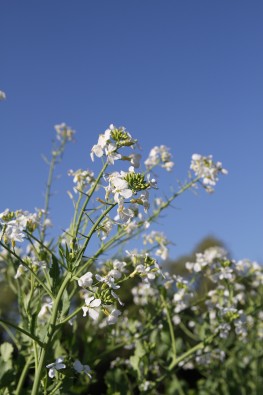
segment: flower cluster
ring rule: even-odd
[[[68,175],[73,177],[73,183],[77,184],[76,185],[73,189],[75,193],[80,192],[82,192],[95,181],[94,176],[94,172],[91,171],[87,169],[88,170],[77,169],[79,170],[74,171],[70,169],[68,172]]]
[[[172,162],[172,156],[169,151],[169,148],[164,145],[160,145],[162,146],[156,146],[153,148],[151,150],[148,157],[144,163],[148,171],[160,164],[161,167],[168,171],[172,171],[174,164],[174,162]]]
[[[55,130],[57,134],[57,139],[60,141],[72,141],[74,136],[75,132],[72,128],[68,126],[64,123],[62,123],[54,126]]]
[[[222,167],[222,162],[213,162],[213,157],[210,155],[206,157],[199,154],[193,154],[191,163],[190,167],[194,172],[196,176],[202,180],[203,185],[208,192],[213,192],[213,188],[216,184],[218,180],[218,175],[219,173],[227,175],[228,171]]]
[[[0,213],[0,219],[1,239],[4,239],[6,243],[10,243],[14,246],[18,242],[23,242],[25,235],[24,231],[33,232],[40,224],[40,220],[41,212],[36,213],[32,214],[26,211],[20,210],[13,212],[8,209],[7,208],[4,212]]]
[[[151,196],[152,189],[157,189],[156,179],[151,177],[153,168],[160,166],[169,172],[173,167],[172,157],[167,146],[154,147],[145,163],[146,171],[139,171],[142,155],[130,151],[138,142],[123,128],[110,125],[91,149],[91,158],[102,158],[102,167],[97,176],[90,170],[69,170],[68,175],[73,177],[74,191],[79,193],[76,200],[70,192],[74,205],[74,214],[67,230],[57,239],[49,239],[45,232],[50,223],[48,210],[51,184],[48,180],[45,209],[34,212],[6,210],[0,214],[0,244],[3,249],[0,253],[0,286],[2,299],[0,322],[3,328],[10,326],[12,330],[11,342],[21,347],[22,353],[14,353],[12,343],[4,342],[0,348],[0,361],[4,367],[0,373],[0,381],[10,383],[4,392],[29,392],[33,384],[32,394],[38,394],[43,383],[44,392],[91,393],[146,393],[153,394],[180,391],[206,394],[233,393],[226,386],[229,381],[233,381],[236,389],[244,372],[250,376],[244,393],[257,393],[253,384],[263,372],[259,362],[262,355],[263,324],[262,303],[263,269],[260,265],[247,259],[234,261],[222,247],[213,247],[199,252],[184,265],[181,260],[172,265],[167,259],[169,241],[162,232],[155,230],[145,231],[175,199],[185,191],[200,183],[211,192],[221,174],[227,173],[220,162],[214,163],[211,156],[192,155],[191,167],[196,175],[165,199]],[[64,124],[55,126],[58,141],[50,163],[50,176],[61,157],[67,142],[73,139],[74,131]],[[195,369],[194,384],[190,389],[182,369]],[[17,248],[16,243],[25,241],[25,249]],[[117,170],[108,171],[117,159]],[[16,383],[14,372],[22,372]],[[220,367],[220,380],[214,382]],[[134,236],[135,244],[126,246]],[[6,303],[9,290],[12,300]],[[120,164],[128,164],[127,168],[122,170]],[[82,364],[81,358],[90,364]],[[256,366],[251,374],[250,367]]]
[[[98,143],[92,147],[91,152],[91,158],[94,162],[94,155],[100,158],[105,155],[108,163],[113,165],[115,160],[121,159],[122,155],[117,152],[118,149],[125,146],[134,147],[137,141],[133,139],[129,132],[128,133],[124,127],[116,128],[112,123],[104,133],[99,135]],[[131,157],[130,160],[139,161],[135,157]]]

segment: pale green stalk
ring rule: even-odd
[[[45,197],[44,209],[43,218],[42,222],[44,223],[48,216],[49,207],[49,203],[51,195],[51,189],[55,167],[59,157],[61,157],[64,151],[67,139],[63,139],[61,143],[60,147],[56,150],[52,152],[52,157],[49,168],[48,180],[47,181]],[[43,225],[42,231],[40,233],[40,240],[43,242],[45,239],[45,235],[46,227]]]
[[[166,311],[167,323],[168,323],[171,340],[173,357],[172,360],[171,365],[175,362],[177,357],[176,348],[175,338],[173,326],[170,314],[169,309],[164,296],[161,293],[161,299]]]
[[[37,275],[16,253],[0,241],[0,245],[3,247],[18,260],[19,260],[19,262],[28,269],[37,281],[45,290],[49,296],[53,299],[53,297],[52,293],[48,287],[41,281]]]
[[[0,322],[4,323],[4,324],[13,328],[22,333],[28,337],[35,341],[42,347],[44,345],[38,337],[22,328],[4,319],[0,318]]]
[[[76,239],[81,223],[83,215],[90,200],[94,192],[108,165],[108,164],[106,161],[102,168],[90,191],[85,200],[79,215],[76,226],[76,229],[74,230],[73,239]]]
[[[67,273],[55,299],[50,320],[49,325],[48,331],[45,340],[45,347],[41,349],[40,356],[38,366],[35,376],[33,387],[31,395],[39,395],[39,388],[43,369],[45,365],[47,352],[53,337],[53,335],[56,329],[56,322],[59,309],[59,305],[64,291],[68,284],[71,278],[71,273]]]
[[[32,356],[34,355],[30,355],[25,364],[22,372],[20,376],[19,380],[15,393],[15,395],[20,395],[22,393],[23,387],[24,382],[29,368],[34,357]]]

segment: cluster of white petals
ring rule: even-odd
[[[89,297],[86,297],[85,300],[85,306],[82,307],[83,313],[84,318],[87,314],[95,321],[97,320],[99,316],[99,311],[95,309],[101,305],[101,300],[96,298],[93,296]]]
[[[126,175],[127,177],[127,172],[126,172],[120,171],[122,172],[117,172],[111,173],[108,177],[109,185],[106,190],[106,199],[111,192],[114,196],[114,201],[118,203],[120,202],[121,198],[123,198],[128,199],[132,197],[133,193],[131,189],[129,189],[128,183],[125,179]]]
[[[218,176],[220,173],[225,175],[229,172],[222,167],[222,162],[213,162],[213,158],[212,155],[207,156],[203,156],[199,154],[193,154],[191,163],[190,168],[194,171],[195,175],[201,179],[205,188],[209,192],[213,192],[213,188],[216,184],[218,180]]]
[[[170,172],[173,168],[174,164],[175,163],[171,161],[172,156],[169,151],[169,148],[164,145],[160,145],[162,146],[156,146],[152,148],[146,161],[144,162],[147,169],[148,170],[150,170],[156,166],[160,164],[161,167]]]
[[[11,212],[7,208],[4,212],[0,213],[0,230],[1,228],[0,237],[6,241],[12,243],[13,245],[17,242],[23,242],[25,236],[24,231],[27,230],[32,231],[40,225],[39,219],[40,220],[38,213],[34,213],[32,214],[26,211],[19,210],[15,212]]]
[[[64,359],[65,358],[59,357],[53,363],[46,365],[46,368],[49,369],[48,375],[50,378],[54,378],[55,376],[56,371],[67,368],[65,367],[67,366],[63,363]]]
[[[73,183],[77,184],[76,185],[73,189],[76,194],[79,191],[83,191],[87,186],[91,185],[94,180],[94,172],[91,171],[87,169],[88,170],[77,169],[79,170],[74,171],[70,169],[68,172],[69,177],[70,176],[73,176]]]
[[[105,155],[109,164],[113,165],[115,160],[119,160],[123,156],[116,151],[122,146],[133,146],[136,142],[132,137],[125,129],[124,127],[116,128],[112,123],[105,131],[104,133],[99,135],[98,143],[92,146],[91,153],[91,158],[94,162],[94,155],[100,158]],[[137,163],[139,159],[135,157],[131,157],[130,160]]]
[[[83,288],[86,288],[91,286],[93,282],[93,274],[90,272],[85,273],[83,276],[80,277],[78,281],[78,285]]]
[[[57,134],[57,139],[60,141],[72,141],[74,136],[75,132],[72,128],[66,125],[65,123],[61,123],[54,126],[55,130]]]

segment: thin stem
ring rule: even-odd
[[[42,347],[44,346],[44,345],[38,337],[29,332],[22,328],[8,321],[1,318],[0,317],[0,322],[1,322],[13,328],[22,333],[28,337],[32,339],[36,342]]]
[[[60,147],[52,152],[52,158],[50,164],[48,178],[46,187],[45,198],[44,208],[43,219],[43,227],[41,232],[40,233],[40,240],[43,242],[45,239],[45,233],[46,229],[45,225],[45,221],[47,218],[49,209],[49,205],[51,194],[51,189],[53,178],[56,163],[58,163],[58,158],[62,158],[61,157],[65,148],[66,142],[66,140],[62,140]]]
[[[28,269],[37,281],[45,290],[52,299],[53,299],[53,297],[52,293],[48,287],[41,281],[37,275],[16,253],[3,243],[0,240],[0,245],[4,248],[20,262],[24,266]]]
[[[29,368],[31,364],[34,357],[33,355],[30,355],[25,365],[24,366],[23,370],[20,376],[19,380],[15,393],[15,395],[20,395],[23,388],[23,385]]]
[[[169,366],[169,370],[171,370],[182,361],[197,351],[204,348],[207,342],[211,342],[217,335],[217,333],[212,335],[203,341],[199,343],[195,346],[191,348],[191,349],[187,351],[179,357]]]
[[[84,253],[89,242],[89,241],[96,230],[101,221],[105,218],[108,213],[118,204],[116,203],[110,206],[104,211],[93,225],[89,233],[86,237],[86,239],[83,245],[83,253]]]
[[[73,318],[82,310],[82,306],[80,307],[79,307],[72,313],[63,320],[59,322],[60,323],[56,326],[60,325],[59,326],[64,324],[69,321]]]
[[[168,306],[165,299],[163,295],[161,293],[161,299],[164,306],[166,310],[167,321],[168,323],[170,334],[172,346],[173,358],[171,364],[171,365],[175,362],[177,357],[176,348],[175,338],[174,334],[174,330],[170,314]]]
[[[71,278],[71,273],[67,273],[61,286],[59,290],[53,306],[52,313],[49,323],[49,327],[48,332],[45,339],[46,347],[41,350],[40,355],[38,366],[38,368],[35,375],[35,378],[31,395],[38,395],[39,393],[39,389],[42,373],[43,368],[45,363],[46,356],[55,331],[56,330],[56,326],[55,326],[59,309],[59,306],[63,293]]]
[[[74,238],[76,238],[79,230],[83,215],[90,200],[96,188],[106,169],[108,165],[108,164],[106,161],[102,168],[90,191],[88,195],[87,196],[86,200],[85,200],[80,213],[78,219],[76,226],[76,228],[74,234]]]
[[[5,331],[13,342],[17,347],[19,350],[19,345],[13,333],[12,332],[5,323],[1,322],[2,321],[0,318],[0,324],[4,329]]]
[[[59,390],[60,385],[61,387],[62,382],[59,382],[55,387],[50,393],[49,395],[54,395],[56,392],[58,388]]]

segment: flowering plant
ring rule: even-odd
[[[220,162],[214,162],[212,156],[192,155],[188,181],[167,199],[156,196],[158,167],[171,172],[174,165],[169,149],[162,145],[152,149],[141,170],[141,154],[136,152],[139,144],[124,127],[109,126],[91,149],[91,160],[102,160],[101,171],[97,175],[89,169],[69,170],[68,175],[73,177],[73,193],[68,193],[75,209],[68,229],[55,240],[49,240],[47,229],[51,224],[49,202],[55,165],[60,161],[67,143],[73,140],[74,131],[65,124],[55,125],[57,145],[52,152],[44,209],[31,213],[21,210],[14,211],[7,209],[0,214],[1,284],[15,301],[11,310],[2,308],[0,323],[4,330],[0,350],[0,387],[3,394],[133,394],[137,393],[158,394],[224,394],[257,393],[262,385],[262,373],[260,340],[263,335],[261,306],[263,274],[261,266],[248,260],[233,261],[223,248],[215,247],[197,254],[195,261],[185,263],[186,274],[172,274],[159,263],[168,259],[169,242],[163,233],[150,228],[159,215],[177,198],[189,189],[202,186],[209,193],[213,191],[220,175],[227,173]],[[141,249],[129,249],[129,241],[141,235]],[[118,163],[124,164],[125,170],[111,170]],[[200,284],[205,281],[207,292],[200,292]],[[99,243],[94,252],[92,242],[97,236]],[[195,378],[189,381],[189,370]]]

